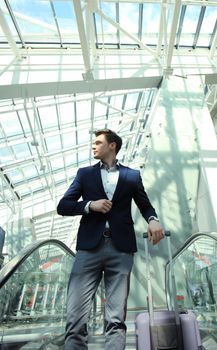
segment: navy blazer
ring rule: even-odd
[[[140,172],[120,164],[119,167],[119,177],[115,192],[112,199],[113,204],[111,209],[107,214],[91,211],[88,213],[85,212],[85,205],[91,200],[95,201],[101,199],[108,199],[104,189],[101,177],[100,161],[97,164],[79,169],[73,182],[58,204],[57,211],[59,215],[67,216],[82,215],[78,232],[76,249],[87,250],[94,249],[100,243],[105,226],[106,221],[108,221],[112,234],[113,241],[117,249],[124,252],[133,252],[137,251],[136,240],[133,222],[131,214],[131,209],[132,199],[134,200],[146,222],[150,216],[157,216],[155,210],[151,204],[143,186]],[[82,200],[78,200],[82,197]]]

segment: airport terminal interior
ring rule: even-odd
[[[56,213],[57,204],[75,177],[78,168],[96,163],[91,150],[96,129],[108,128],[117,132],[123,139],[123,145],[118,158],[121,163],[140,171],[145,188],[165,230],[170,230],[176,285],[176,299],[171,296],[171,265],[168,261],[167,240],[162,240],[158,246],[149,246],[154,306],[156,310],[177,307],[182,311],[193,310],[199,326],[203,349],[217,350],[217,342],[217,137],[217,0],[11,0],[0,0],[0,268],[0,350],[29,349],[63,350],[66,306],[67,283],[74,259],[76,238],[80,216],[64,217]],[[132,211],[138,247],[134,260],[127,314],[127,350],[136,349],[135,317],[139,313],[147,310],[147,286],[143,235],[148,225],[133,202]],[[89,322],[89,349],[104,349],[104,287],[102,282],[93,301]]]

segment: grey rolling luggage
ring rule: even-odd
[[[147,234],[144,234],[145,248],[147,278],[148,292],[148,306],[149,311],[138,314],[135,322],[136,330],[137,350],[198,350],[203,348],[195,315],[192,311],[188,311],[181,313],[178,312],[176,297],[176,291],[175,278],[172,259],[170,236],[170,232],[166,230],[165,234],[167,238],[168,246],[169,259],[171,263],[171,273],[172,295],[174,307],[174,310],[170,310],[154,311],[153,307],[152,290],[149,262],[148,244],[147,239]]]

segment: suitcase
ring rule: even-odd
[[[147,237],[148,237],[147,233],[144,234],[146,265],[146,272],[148,291],[148,311],[137,315],[135,322],[136,332],[136,340],[137,350],[173,350],[202,350],[203,348],[195,314],[189,310],[185,312],[179,313],[176,297],[176,292],[175,277],[172,258],[170,236],[170,232],[166,230],[165,235],[167,239],[168,247],[169,260],[171,264],[170,276],[171,284],[171,295],[173,302],[174,310],[166,310],[154,311],[153,307],[152,288],[150,274],[149,258]]]

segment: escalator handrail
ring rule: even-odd
[[[208,237],[217,241],[217,237],[217,232],[199,232],[193,234],[189,237],[187,239],[184,243],[172,256],[173,261],[187,249],[193,242],[203,237]],[[166,269],[168,264],[169,266],[169,261],[167,261],[166,265]],[[216,234],[216,236],[213,235],[213,234],[214,233]]]
[[[0,288],[4,287],[3,286],[11,276],[26,259],[35,251],[39,248],[45,245],[51,244],[62,247],[65,251],[67,251],[70,255],[75,256],[73,252],[66,244],[59,240],[55,239],[47,239],[45,240],[38,240],[32,243],[31,243],[25,247],[14,257],[6,264],[4,265],[0,271]]]

